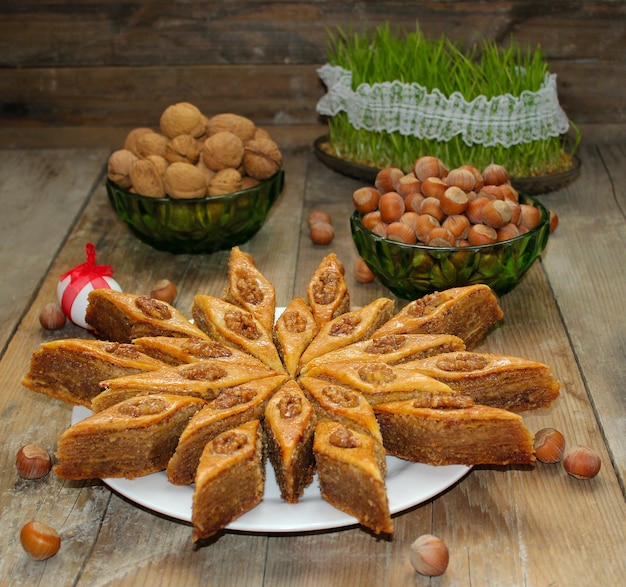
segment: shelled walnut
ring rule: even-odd
[[[122,188],[137,194],[154,197],[189,198],[215,197],[254,187],[279,171],[282,165],[282,153],[266,129],[259,127],[247,117],[231,113],[223,113],[207,116],[196,106],[188,102],[179,102],[168,107],[161,113],[157,130],[147,127],[138,127],[129,131],[122,147],[110,154],[107,170],[108,179]]]

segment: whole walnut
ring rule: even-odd
[[[248,141],[245,145],[244,152],[243,163],[246,174],[257,179],[262,180],[269,178],[279,170],[282,164],[282,155],[278,146],[273,140],[266,138],[261,138]]]
[[[107,175],[108,179],[125,189],[130,188],[132,184],[130,177],[130,169],[134,163],[138,158],[134,153],[126,149],[121,149],[113,152],[109,157],[107,165]]]
[[[209,169],[204,162],[201,156],[196,165],[197,168],[203,173],[205,180],[207,187],[210,181],[215,175],[216,171]]]
[[[130,170],[130,176],[133,191],[141,195],[158,198],[165,197],[165,189],[162,175],[158,165],[153,161],[149,159],[138,159],[132,166]]]
[[[167,137],[159,133],[153,132],[140,134],[135,143],[135,152],[138,157],[144,158],[153,155],[158,155],[162,157],[165,157],[166,148],[168,141]]]
[[[182,102],[168,106],[163,112],[160,119],[160,128],[162,133],[167,137],[171,139],[179,135],[187,134],[196,138],[202,135],[205,131],[206,121],[201,112],[196,106],[188,102]]]
[[[210,136],[204,141],[202,153],[202,157],[208,168],[217,171],[228,168],[237,168],[241,165],[244,154],[244,143],[238,136],[229,131],[220,131]]]
[[[144,159],[146,159],[152,162],[157,168],[161,176],[163,176],[169,164],[167,160],[163,157],[159,155],[150,155]]]
[[[237,169],[227,168],[218,171],[210,181],[208,188],[208,196],[216,196],[229,194],[240,190],[242,183],[242,175]]]
[[[253,138],[255,133],[256,125],[252,120],[240,115],[228,113],[213,115],[208,121],[207,132],[209,136],[224,131],[228,131],[238,136],[244,142]]]
[[[127,135],[124,142],[123,148],[128,150],[139,156],[138,154],[136,145],[139,138],[143,135],[149,133],[154,133],[153,129],[146,127],[137,127],[139,128],[132,129]]]
[[[201,147],[198,142],[198,140],[190,135],[178,135],[170,140],[167,144],[165,152],[165,158],[170,164],[178,161],[190,163],[195,165],[198,161]]]
[[[190,163],[180,162],[173,162],[167,169],[164,176],[165,189],[168,195],[173,198],[187,199],[192,198],[201,198],[207,195],[207,185],[203,173],[194,165]]]

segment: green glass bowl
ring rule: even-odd
[[[282,191],[284,183],[284,171],[282,167],[276,174],[254,187],[226,195],[192,199],[153,198],[132,193],[107,180],[106,187],[110,203],[118,216],[125,222],[134,235],[157,250],[180,254],[212,253],[245,243],[257,233],[263,225],[270,210]]]
[[[354,212],[350,219],[352,235],[357,251],[383,285],[400,298],[412,300],[433,292],[455,287],[476,284],[487,284],[499,295],[505,295],[517,285],[546,247],[549,236],[550,213],[542,204],[529,196],[520,196],[520,202],[535,206],[541,211],[541,219],[539,225],[527,233],[509,240],[489,245],[458,247],[431,247],[424,245],[408,245],[380,237],[362,225],[362,214]]]

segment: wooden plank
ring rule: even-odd
[[[483,3],[459,1],[422,2],[414,7],[387,1],[361,3],[320,1],[314,3],[299,1],[255,2],[174,2],[135,0],[122,4],[109,0],[86,1],[80,0],[59,3],[21,2],[10,0],[0,6],[0,17],[4,25],[0,35],[1,64],[6,67],[93,67],[106,65],[129,66],[224,64],[308,64],[324,60],[328,27],[374,28],[383,22],[411,29],[417,20],[425,33],[438,38],[441,34],[469,43],[485,37],[507,42],[512,34],[521,42],[540,43],[551,59],[624,60],[622,28],[626,14],[623,3],[616,1],[564,1],[546,4],[530,3],[520,0]],[[595,43],[585,42],[592,37]]]
[[[580,180],[565,189],[545,197],[544,201],[559,214],[559,227],[550,240],[549,247],[544,263],[578,361],[584,373],[586,390],[580,392],[589,398],[611,449],[611,457],[623,487],[626,470],[626,405],[624,401],[624,382],[626,378],[626,303],[623,296],[626,286],[626,277],[614,270],[617,255],[626,249],[626,225],[624,215],[624,185],[626,174],[623,164],[624,146],[585,148],[581,154],[583,165]],[[607,340],[606,329],[610,322],[615,335]],[[600,361],[594,349],[602,349]]]
[[[30,303],[50,262],[50,253],[60,248],[67,233],[71,228],[96,182],[103,176],[105,165],[106,149],[88,150],[69,149],[63,150],[28,151],[24,150],[16,151],[2,150],[0,158],[0,206],[4,212],[0,215],[0,231],[3,236],[3,243],[0,249],[0,265],[3,269],[2,284],[0,291],[0,349],[3,347]],[[56,301],[56,296],[52,296],[49,301]]]

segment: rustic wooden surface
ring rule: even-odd
[[[626,548],[624,479],[626,471],[626,356],[626,221],[626,150],[624,145],[586,145],[581,152],[583,170],[577,183],[540,199],[559,214],[560,224],[542,258],[515,290],[500,299],[506,318],[478,349],[537,359],[549,365],[564,385],[561,396],[550,409],[523,414],[532,432],[549,425],[561,429],[569,444],[584,443],[600,452],[603,467],[597,478],[585,482],[569,477],[559,465],[538,464],[532,467],[477,467],[445,493],[394,517],[395,533],[390,540],[378,539],[359,527],[295,535],[274,535],[226,532],[201,550],[192,547],[190,526],[143,509],[116,494],[100,482],[67,482],[51,474],[38,482],[19,479],[13,458],[21,445],[33,441],[53,452],[59,435],[69,425],[71,409],[67,405],[24,389],[20,384],[32,351],[43,341],[86,334],[69,324],[60,332],[44,332],[37,321],[40,308],[53,299],[59,275],[84,260],[84,244],[94,242],[99,262],[111,264],[124,290],[146,294],[156,280],[166,276],[179,285],[178,308],[188,314],[195,292],[219,294],[224,286],[227,251],[209,256],[176,256],[156,251],[132,237],[109,207],[104,188],[105,150],[8,150],[0,158],[0,190],[2,245],[0,250],[1,378],[0,417],[4,438],[1,456],[0,502],[3,530],[0,540],[0,585],[159,586],[308,586],[487,585],[535,587],[552,585],[586,587],[623,584],[626,574]],[[356,254],[349,232],[350,194],[360,183],[326,169],[311,153],[309,131],[293,127],[280,130],[285,153],[286,186],[265,227],[243,248],[253,254],[260,269],[277,285],[279,306],[302,293],[320,259],[333,249],[344,263],[354,305],[360,305],[388,292],[379,284],[356,284],[351,271]],[[432,581],[413,572],[408,559],[409,544],[422,533],[436,533],[447,542],[452,557],[446,574]],[[32,517],[58,528],[64,540],[60,552],[45,563],[27,558],[19,543],[20,527]],[[309,241],[305,218],[312,209],[326,209],[334,218],[336,238],[330,247],[316,247]]]
[[[315,105],[325,90],[315,70],[326,61],[328,31],[372,28],[385,22],[411,29],[417,21],[426,34],[436,37],[443,35],[470,44],[484,37],[506,44],[511,36],[523,44],[540,45],[553,73],[557,74],[560,101],[571,119],[588,134],[605,138],[608,131],[626,137],[626,120],[622,88],[626,67],[626,4],[620,0],[561,0],[557,2],[529,2],[525,0],[499,0],[479,3],[454,0],[402,3],[387,0],[372,2],[282,0],[274,3],[255,0],[226,1],[148,0],[111,1],[62,0],[44,3],[34,0],[4,0],[0,6],[0,134],[3,145],[15,146],[25,136],[40,146],[67,139],[79,128],[104,129],[151,125],[167,105],[183,100],[195,103],[209,115],[230,110],[250,117],[262,124],[316,124]]]

